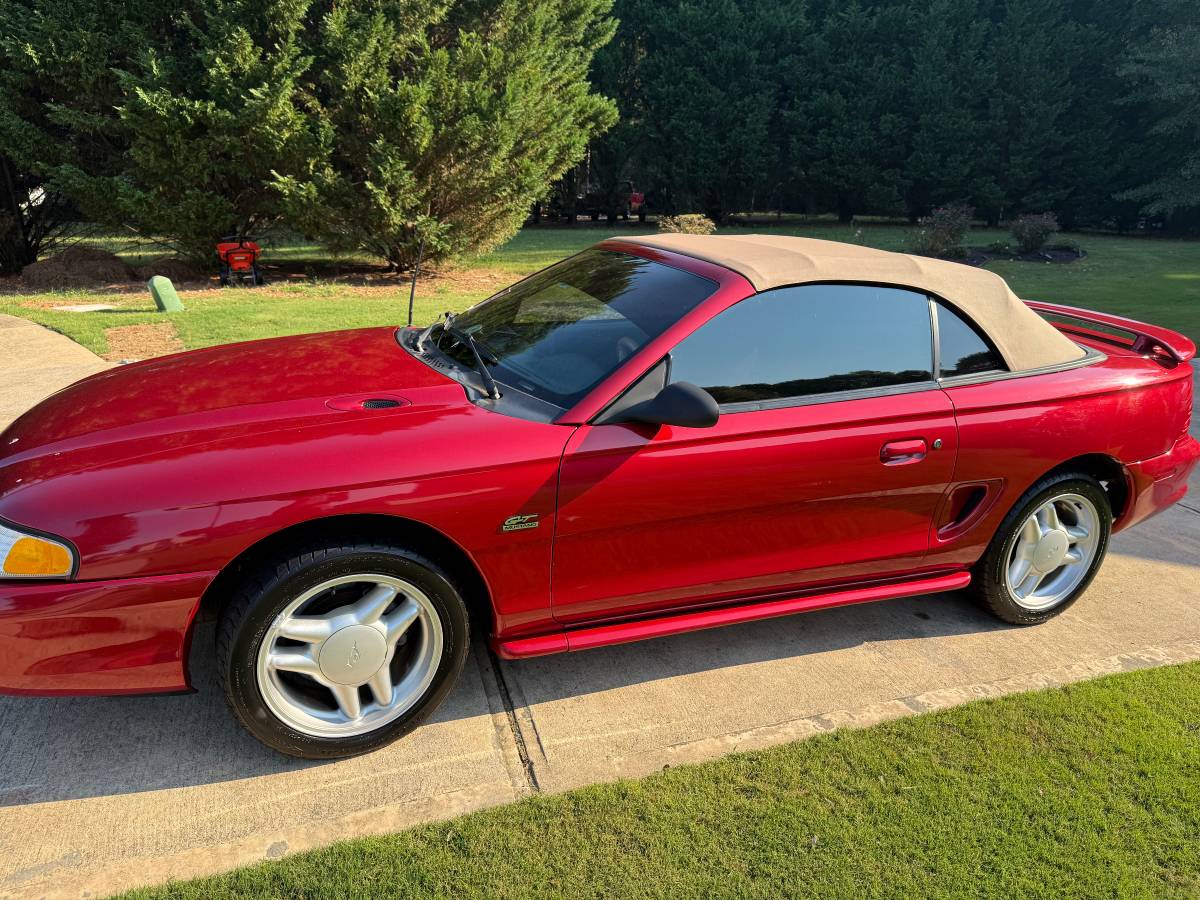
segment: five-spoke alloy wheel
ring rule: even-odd
[[[277,717],[303,733],[332,737],[360,734],[387,724],[413,705],[433,679],[443,643],[442,625],[429,599],[415,585],[387,575],[366,574],[337,577],[306,591],[278,615],[260,646],[258,657],[258,681],[265,703]]]
[[[1079,494],[1068,493],[1056,495],[1039,506],[1025,520],[1012,547],[1007,572],[1007,586],[1014,601],[1023,608],[1036,612],[1055,606],[1071,593],[1087,575],[1096,555],[1099,531],[1099,513],[1091,500]]]
[[[461,671],[468,643],[467,614],[457,587],[435,563],[414,553],[368,540],[345,544],[327,545],[266,562],[225,609],[218,633],[218,664],[230,706],[245,726],[259,739],[285,753],[310,758],[326,758],[367,752],[404,734],[435,708]]]
[[[1013,624],[1038,624],[1063,611],[1088,587],[1106,553],[1113,519],[1108,497],[1101,485],[1080,473],[1049,476],[1033,486],[1008,514],[975,571],[975,591],[998,617]]]

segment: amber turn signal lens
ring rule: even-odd
[[[70,576],[73,562],[70,552],[61,545],[35,537],[26,536],[20,538],[13,543],[3,561],[2,574],[11,576],[38,577]]]

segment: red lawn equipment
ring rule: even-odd
[[[254,285],[261,285],[265,282],[256,262],[262,251],[257,243],[233,236],[228,236],[215,246],[220,262],[220,282],[222,286],[227,286],[236,281],[243,283],[249,282]]]

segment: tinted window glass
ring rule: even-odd
[[[496,381],[563,408],[573,405],[628,358],[716,290],[716,284],[708,279],[636,256],[591,249],[536,274],[455,317],[454,326],[472,334],[496,362],[490,369]],[[475,365],[471,352],[444,333],[437,337],[438,347],[468,369]]]
[[[998,354],[972,326],[951,308],[938,301],[936,305],[938,319],[940,376],[944,377],[1007,370]]]
[[[748,298],[715,317],[678,345],[672,354],[672,381],[690,381],[708,390],[720,403],[759,401],[921,382],[932,380],[932,337],[927,296],[902,289],[855,285],[809,285],[773,290]]]

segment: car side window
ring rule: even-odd
[[[937,314],[939,345],[939,375],[944,378],[963,375],[1002,371],[1007,371],[1007,367],[998,353],[974,326],[954,310],[939,300],[934,302]]]
[[[773,289],[747,298],[707,322],[672,350],[671,381],[688,381],[706,389],[720,404],[771,401],[932,381],[932,332],[928,298],[924,294],[892,287],[866,285],[822,284]]]

